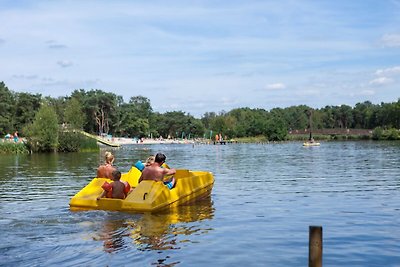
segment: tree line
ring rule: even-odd
[[[202,138],[212,138],[219,133],[229,138],[264,136],[269,140],[285,140],[290,130],[311,128],[315,129],[338,128],[352,129],[356,128],[365,129],[373,129],[378,127],[382,129],[400,129],[400,99],[395,102],[389,103],[373,104],[369,101],[358,103],[353,107],[347,105],[335,106],[327,106],[317,110],[305,105],[301,105],[284,108],[274,108],[269,111],[261,108],[237,108],[229,111],[207,112],[199,119],[183,111],[171,111],[163,113],[154,112],[149,99],[143,96],[132,96],[127,103],[123,101],[122,96],[96,89],[87,90],[81,89],[73,91],[70,96],[56,98],[23,92],[13,92],[1,81],[0,86],[0,136],[18,130],[22,136],[38,134],[45,135],[47,131],[56,131],[54,124],[75,129],[81,129],[92,134],[111,134],[115,136],[125,137]],[[47,118],[47,122],[39,123],[38,115]]]

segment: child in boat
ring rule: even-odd
[[[113,179],[112,172],[117,169],[113,166],[114,159],[115,160],[114,156],[111,152],[107,151],[105,153],[105,164],[100,166],[99,167],[97,171],[97,177],[100,178],[106,178]]]
[[[98,200],[103,197],[121,199],[125,199],[128,193],[130,188],[129,187],[128,189],[126,184],[120,181],[121,176],[121,172],[117,170],[112,171],[113,181],[112,183],[105,182],[102,187],[104,190],[102,194],[96,199]]]
[[[152,156],[148,157],[145,163],[145,167],[148,167],[152,165],[155,161],[155,156]]]

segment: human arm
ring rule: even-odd
[[[164,176],[173,175],[177,172],[176,171],[175,169],[163,169],[163,174]]]

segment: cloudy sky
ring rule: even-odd
[[[400,0],[342,0],[330,1],[326,0],[234,1],[149,1],[100,0],[92,1],[48,1],[0,0],[0,78],[12,91],[40,93],[44,96],[68,96],[76,89],[97,89],[123,96],[126,103],[133,96],[141,95],[150,99],[154,111],[163,112],[180,110],[200,118],[206,112],[228,111],[239,107],[262,108],[267,109],[304,104],[317,108],[329,105],[351,105],[368,100],[375,104],[397,101],[400,96]]]

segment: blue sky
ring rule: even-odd
[[[397,101],[400,95],[400,0],[355,0],[319,1],[315,0],[247,1],[63,1],[24,1],[0,0],[0,78],[12,91],[40,93],[44,96],[68,96],[76,89],[99,89],[121,95],[127,103],[130,97],[141,95],[150,99],[154,111],[163,112],[180,110],[200,118],[206,112],[228,111],[239,107],[262,108],[269,110],[273,108],[304,104],[317,108],[329,105],[351,105],[368,100],[375,104]]]

